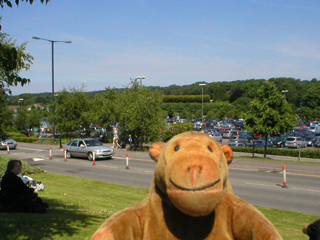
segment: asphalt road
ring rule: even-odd
[[[249,160],[241,157],[236,157],[230,166],[230,180],[236,194],[255,205],[260,206],[312,214],[320,215],[319,201],[320,197],[320,190],[319,186],[320,174],[320,164],[303,164],[296,162],[284,162]],[[148,153],[136,152],[131,152],[124,149],[116,149],[116,153],[113,159],[105,160],[97,160],[95,165],[86,159],[69,159],[65,161],[62,149],[57,146],[51,146],[38,144],[19,143],[18,148],[14,150],[11,150],[9,155],[5,150],[0,151],[0,155],[7,156],[27,161],[31,165],[38,166],[47,171],[55,173],[77,177],[85,178],[137,187],[149,188],[153,177],[153,173],[156,163],[151,160]],[[285,164],[287,170],[286,179],[287,188],[283,188],[283,173],[282,169]],[[127,153],[129,161],[129,168],[127,168],[126,159]],[[49,150],[52,147],[52,159],[50,159]],[[235,156],[240,155],[235,152]]]

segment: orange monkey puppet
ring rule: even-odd
[[[152,145],[149,151],[151,157],[157,164],[155,169],[154,176],[148,196],[138,204],[116,213],[104,222],[91,239],[123,239],[127,240],[134,239],[167,239],[187,239],[194,240],[199,239],[222,240],[259,240],[282,239],[277,230],[263,214],[252,205],[234,194],[228,178],[229,173],[228,166],[231,162],[233,157],[232,149],[226,145],[220,145],[206,134],[198,132],[187,132],[174,136],[168,143],[159,142]]]

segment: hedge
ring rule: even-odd
[[[273,148],[267,148],[267,152],[265,152],[269,155],[292,156],[290,157],[299,157],[299,150],[295,149],[291,149]],[[300,155],[300,157],[305,158],[313,158],[320,159],[320,150],[301,150]],[[232,147],[232,150],[235,152],[244,152],[251,153],[253,152],[253,148],[251,147]],[[255,148],[253,153],[264,154],[264,148]]]
[[[201,103],[202,101],[202,95],[165,95],[163,101],[166,102],[175,103],[180,102],[185,103],[192,102]],[[210,100],[210,95],[203,95],[203,98],[204,102],[209,102]]]

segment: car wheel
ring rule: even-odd
[[[91,152],[89,152],[87,156],[89,161],[93,161],[93,153]]]
[[[66,153],[66,157],[69,158],[73,157],[72,156],[70,151],[67,151]]]

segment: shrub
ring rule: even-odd
[[[22,170],[21,174],[24,175],[31,175],[36,173],[45,172],[41,168],[32,166],[27,163],[23,161],[21,161],[22,163]],[[1,178],[4,174],[6,170],[8,162],[11,160],[12,160],[12,158],[4,157],[5,156],[0,156],[0,176]]]

